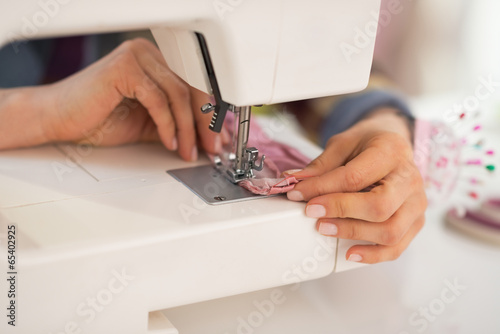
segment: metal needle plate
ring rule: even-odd
[[[254,194],[238,185],[231,182],[223,175],[211,165],[205,165],[201,166],[169,170],[166,172],[182,183],[207,203],[213,205],[224,204],[269,197],[277,195],[266,196]]]

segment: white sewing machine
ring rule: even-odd
[[[315,220],[303,216],[304,204],[292,202],[283,197],[259,198],[246,194],[225,200],[239,186],[207,176],[201,192],[203,199],[164,171],[207,164],[207,160],[192,164],[184,162],[158,145],[137,145],[112,148],[93,148],[65,145],[55,145],[0,153],[0,204],[1,268],[10,280],[1,279],[1,305],[8,305],[7,320],[15,319],[15,328],[2,321],[0,327],[14,333],[178,333],[160,311],[168,308],[317,278],[355,266],[344,259],[351,242],[320,236],[315,229]],[[0,12],[0,44],[34,38],[150,28],[170,67],[192,86],[214,95],[217,104],[204,106],[204,111],[215,111],[211,126],[216,131],[221,127],[226,111],[236,113],[244,125],[249,118],[251,105],[268,104],[351,92],[363,89],[369,78],[380,0],[320,0],[308,1],[248,0],[124,0],[119,2],[96,0],[23,0],[8,4],[10,9]],[[234,182],[252,176],[252,169],[259,169],[258,155],[247,150],[248,126],[239,126],[234,159],[226,170]],[[278,137],[299,148],[312,158],[321,151],[286,128]],[[8,228],[16,230],[15,264],[7,263]],[[6,292],[13,290],[15,296],[8,297]]]

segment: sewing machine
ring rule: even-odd
[[[261,198],[246,194],[231,201],[225,191],[240,192],[239,181],[253,176],[253,171],[262,167],[263,157],[259,159],[258,148],[246,148],[252,106],[359,91],[366,85],[370,71],[380,0],[251,1],[221,0],[174,0],[120,1],[119,5],[112,1],[24,0],[9,4],[9,11],[0,12],[0,44],[12,42],[15,49],[23,39],[150,28],[170,68],[189,84],[214,96],[215,104],[206,104],[200,112],[214,112],[210,128],[220,132],[226,112],[233,112],[238,119],[232,160],[219,173],[227,183],[211,178],[213,167],[208,167],[203,191],[196,195],[183,183],[164,171],[209,165],[207,160],[191,163],[184,162],[158,145],[140,145],[111,148],[95,148],[62,144],[0,153],[0,224],[2,240],[1,268],[6,271],[6,247],[9,228],[16,231],[16,262],[9,271],[17,294],[1,305],[14,302],[16,327],[0,324],[9,331],[49,333],[178,333],[160,310],[241,293],[313,279],[356,266],[345,260],[345,252],[353,242],[322,237],[315,230],[315,220],[303,216],[304,204],[292,202],[283,197]],[[278,139],[297,147],[312,158],[321,151],[286,127],[286,121]],[[2,299],[13,284],[2,279]]]

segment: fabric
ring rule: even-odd
[[[294,187],[300,180],[291,175],[287,175],[281,178],[266,178],[245,180],[240,182],[239,185],[255,194],[264,195],[272,195],[281,193],[285,193],[293,189]]]

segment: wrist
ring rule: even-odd
[[[392,115],[386,118],[392,121],[392,116],[399,116],[407,119],[408,123],[405,128],[410,132],[409,140],[411,143],[411,136],[413,125],[413,118],[409,109],[403,98],[396,93],[390,91],[380,90],[371,90],[357,94],[345,98],[336,105],[325,121],[321,131],[321,141],[323,146],[331,136],[345,131],[352,127],[359,127],[358,123],[365,123],[367,119],[371,120],[378,117],[381,114],[385,114],[390,112],[378,112],[381,110],[391,110]],[[381,124],[386,130],[393,132],[399,132],[408,137],[406,131],[400,129],[400,122],[396,122],[394,130]]]
[[[8,89],[3,90],[0,95],[0,131],[3,135],[0,141],[0,149],[8,149],[38,145],[46,143],[51,140],[46,130],[48,117],[47,113],[50,109],[49,102],[48,90],[46,86],[40,87],[28,87]]]
[[[411,145],[412,143],[413,123],[404,115],[397,109],[392,107],[382,107],[375,110],[365,117],[360,123],[368,123],[367,127],[368,126],[374,130],[392,132],[397,133],[404,137]]]

